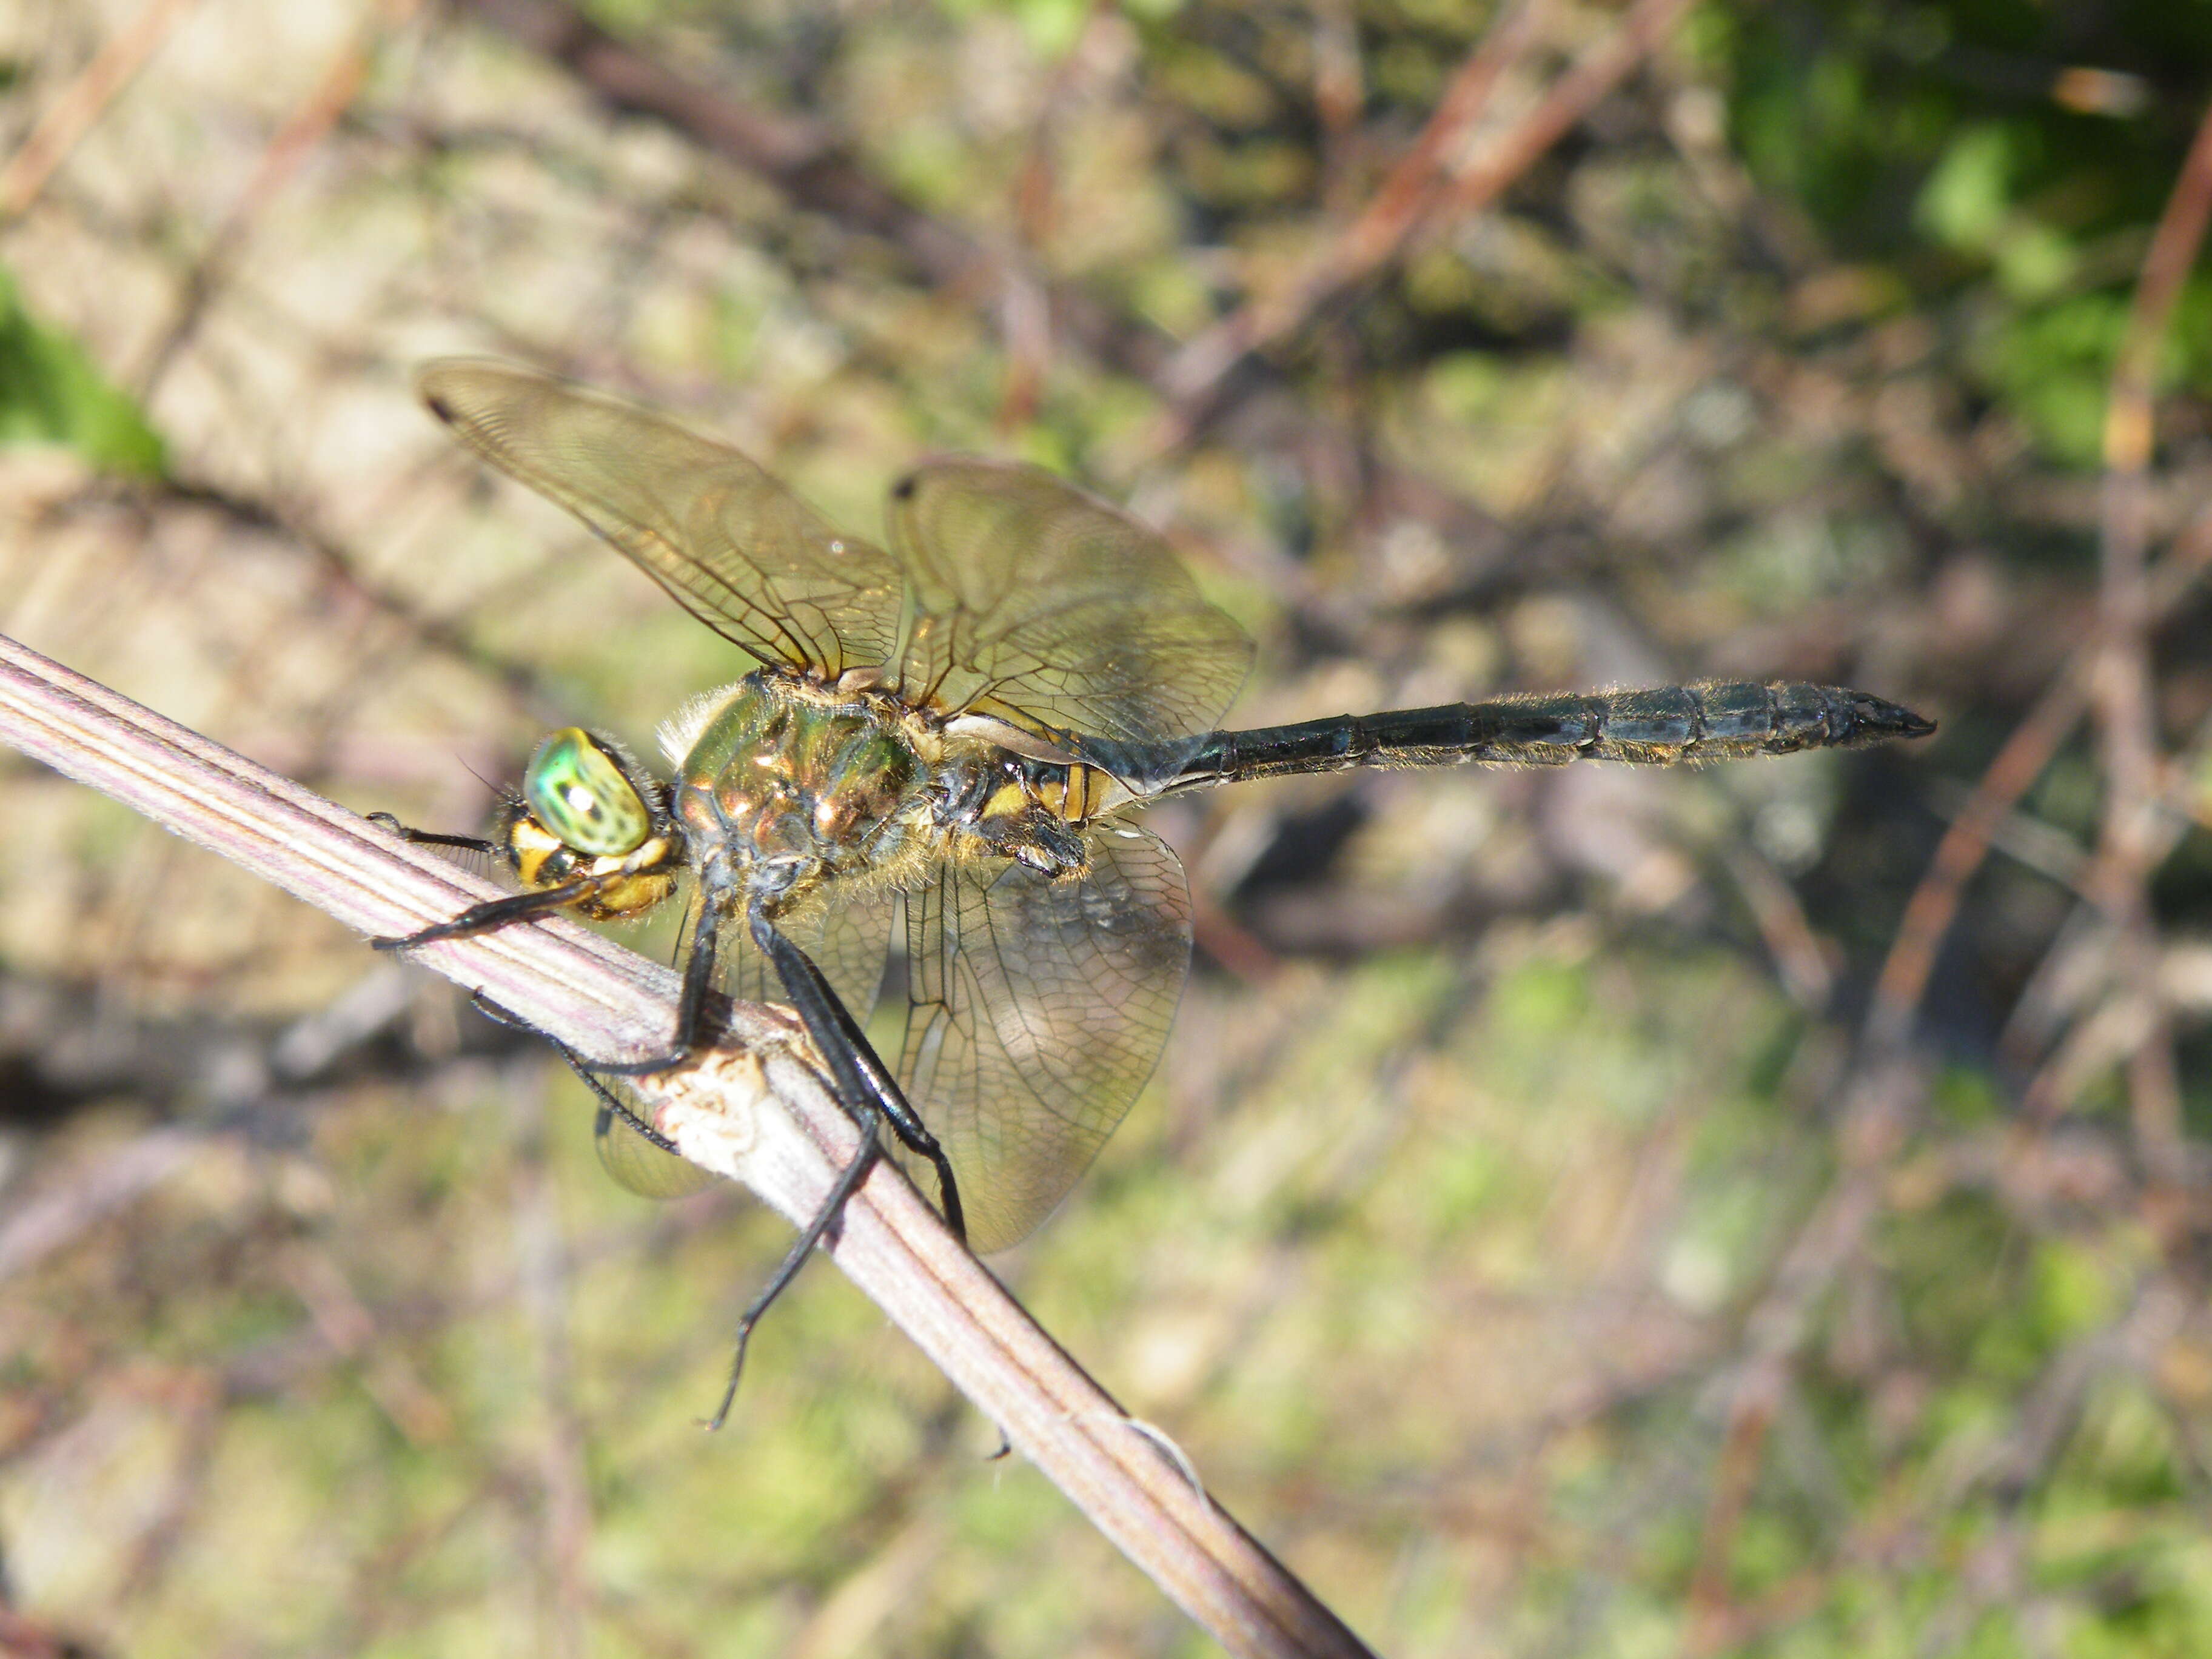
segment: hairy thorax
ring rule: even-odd
[[[797,675],[765,669],[695,700],[663,726],[660,740],[676,773],[672,807],[684,829],[693,863],[711,878],[776,894],[786,908],[833,878],[859,892],[915,884],[946,856],[1010,859],[1056,877],[1079,877],[1088,866],[1080,827],[1101,809],[1127,797],[1102,773],[1055,755],[1049,746],[994,721],[945,717],[878,690],[833,688]]]

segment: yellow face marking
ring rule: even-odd
[[[673,890],[674,877],[657,872],[635,875],[610,884],[574,908],[594,920],[614,920],[641,913],[656,906]]]
[[[544,872],[548,860],[570,851],[565,844],[526,814],[518,813],[507,830],[509,856],[518,876],[526,886],[538,887],[553,884]]]

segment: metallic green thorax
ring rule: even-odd
[[[825,700],[777,677],[758,672],[738,684],[699,728],[684,757],[674,806],[697,856],[718,850],[740,867],[761,861],[800,865],[808,877],[889,873],[907,837],[906,809],[919,805],[915,786],[924,773],[921,758],[897,726],[866,705]]]

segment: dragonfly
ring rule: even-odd
[[[598,1143],[611,1173],[633,1189],[669,1194],[711,1178],[676,1158],[620,1079],[683,1064],[709,1041],[712,994],[793,1006],[861,1140],[819,1209],[743,1319],[719,1424],[730,1408],[750,1331],[886,1151],[936,1198],[949,1226],[980,1254],[1021,1242],[1061,1202],[1131,1106],[1160,1059],[1190,963],[1191,900],[1175,852],[1130,815],[1153,800],[1249,780],[1360,768],[1717,761],[1926,737],[1935,723],[1866,692],[1807,684],[1735,682],[1504,698],[1233,732],[1217,728],[1249,670],[1254,647],[1151,527],[1039,467],[971,457],[927,461],[891,487],[883,545],[836,529],[749,458],[671,419],[602,392],[486,359],[431,362],[417,380],[428,410],[481,458],[574,514],[745,655],[750,672],[689,702],[659,728],[665,781],[606,734],[568,726],[541,742],[484,839],[403,830],[413,839],[502,858],[520,890],[380,946],[402,950],[568,912],[597,921],[635,917],[682,899],[681,994],[668,1052],[629,1066],[572,1060],[600,1097]],[[903,1026],[887,1059],[863,1029],[884,986],[895,933],[905,955]]]

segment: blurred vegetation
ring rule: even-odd
[[[1161,808],[1200,906],[1195,975],[1162,1074],[1061,1216],[994,1268],[1131,1412],[1174,1437],[1230,1510],[1392,1655],[2181,1656],[2212,1651],[2212,1341],[2205,1139],[2212,1130],[2212,629],[2180,578],[2144,641],[2155,790],[2117,781],[2112,680],[2036,761],[1902,1006],[1893,951],[1936,842],[2099,625],[2108,386],[2146,252],[2212,91],[2212,3],[1840,0],[1698,5],[1478,212],[1427,204],[1371,276],[1305,290],[1406,162],[1502,14],[1462,0],[602,1],[591,6],[24,0],[1,18],[0,629],[354,805],[465,829],[548,724],[584,719],[629,738],[743,665],[617,558],[453,453],[408,393],[414,362],[457,349],[531,360],[675,409],[753,452],[843,524],[873,530],[885,481],[933,448],[1020,453],[1063,469],[1161,525],[1262,646],[1244,724],[1556,685],[1728,674],[1855,684],[1942,717],[1934,745],[1651,777],[1608,769],[1301,780]],[[580,1093],[543,1053],[295,904],[21,761],[0,765],[0,1651],[1144,1655],[1206,1649],[1133,1572],[826,1267],[811,1270],[763,1331],[732,1426],[702,1441],[732,1322],[788,1235],[730,1192],[655,1209],[602,1180]],[[2212,285],[2192,273],[2162,334],[2145,520],[2161,574],[2201,562],[2212,468]],[[1618,9],[1547,4],[1443,164],[1481,163],[1623,25]],[[35,183],[20,165],[35,133],[134,44],[143,58]],[[1291,321],[1209,382],[1194,367],[1223,321],[1279,304]],[[695,100],[656,100],[576,43],[587,23]]]
[[[54,446],[74,453],[95,467],[125,473],[159,473],[161,466],[161,444],[132,400],[108,383],[80,343],[71,337],[43,325],[25,311],[14,281],[0,270],[0,446]]]

